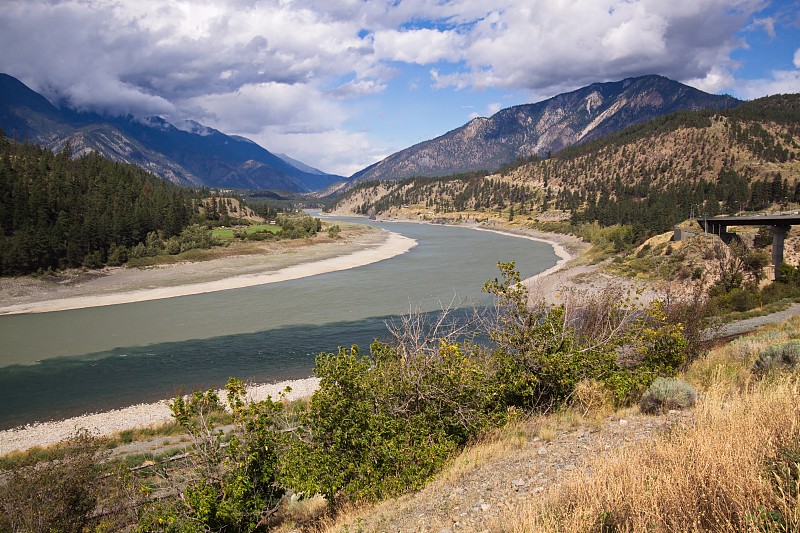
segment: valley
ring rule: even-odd
[[[781,411],[785,425],[795,414],[770,399],[773,392],[796,396],[796,315],[800,298],[800,239],[790,232],[780,281],[768,266],[768,228],[738,228],[730,245],[697,229],[696,216],[797,210],[800,205],[800,95],[779,95],[748,101],[703,92],[657,75],[594,84],[532,104],[513,106],[392,154],[344,179],[194,121],[172,123],[161,117],[108,117],[56,107],[8,75],[0,78],[3,155],[0,159],[0,266],[0,302],[0,449],[8,474],[25,486],[74,459],[107,457],[99,448],[115,447],[114,459],[86,472],[87,480],[117,460],[140,494],[119,502],[121,477],[103,473],[103,508],[135,511],[112,528],[192,532],[195,525],[236,531],[407,530],[524,531],[593,528],[599,519],[564,516],[555,501],[577,508],[584,469],[614,468],[617,447],[647,460],[646,446],[672,447],[668,434],[706,442],[721,401]],[[698,504],[697,516],[738,526],[751,520],[755,503],[782,507],[774,521],[794,520],[795,492],[771,499],[766,488],[728,514]],[[747,419],[751,429],[773,435],[774,455],[790,450],[798,435]],[[644,497],[634,510],[618,505],[602,524],[647,523]],[[731,336],[778,320],[779,326],[741,341],[757,347],[739,350]],[[706,501],[687,489],[685,501]],[[688,237],[673,241],[675,225]],[[772,459],[758,455],[752,469]],[[109,525],[99,515],[82,520]],[[663,522],[683,515],[673,508]],[[297,390],[282,398],[284,384]]]

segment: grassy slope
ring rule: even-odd
[[[800,316],[715,349],[687,369],[682,376],[696,386],[702,395],[691,423],[637,444],[629,444],[623,439],[600,456],[591,456],[569,477],[546,491],[521,501],[510,499],[508,507],[490,525],[489,530],[515,532],[556,531],[797,531],[800,526],[800,509],[797,496],[800,455],[800,377],[797,373],[786,375],[773,374],[760,381],[749,371],[761,348],[800,337]],[[595,424],[608,414],[601,408],[593,413],[577,412],[575,408],[546,418],[513,424],[469,448],[431,483],[431,488],[448,486],[447,481],[479,468],[502,475],[501,461],[510,454],[518,453],[532,437],[549,441],[560,431],[572,431],[581,424]],[[353,509],[327,525],[324,531],[382,531],[390,524],[393,530],[408,531],[410,518],[428,509],[432,492],[426,491],[367,509]],[[636,408],[619,413],[611,419],[639,417]],[[780,529],[779,519],[785,521],[788,529]],[[444,500],[451,495],[436,494]]]

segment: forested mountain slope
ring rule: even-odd
[[[135,165],[112,162],[94,153],[73,159],[69,147],[57,154],[33,145],[14,142],[0,135],[0,275],[23,274],[40,270],[84,266],[102,266],[116,248],[131,247],[154,238],[167,238],[180,234],[188,224],[194,211],[189,190],[180,188],[152,175]]]
[[[366,183],[344,195],[337,205],[340,210],[365,214],[395,212],[432,214],[469,213],[478,217],[491,215],[537,217],[548,210],[563,210],[576,221],[598,221],[603,224],[633,224],[642,235],[665,231],[675,222],[686,219],[692,209],[708,214],[761,209],[774,202],[800,201],[800,95],[781,95],[753,101],[730,110],[680,112],[635,126],[584,145],[567,149],[546,160],[535,159],[509,166],[492,175],[486,173],[410,179],[397,182]]]

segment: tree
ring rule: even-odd
[[[763,278],[763,269],[769,264],[769,260],[764,252],[760,250],[751,250],[739,240],[735,240],[726,246],[721,239],[715,239],[713,244],[706,252],[706,258],[711,261],[714,266],[717,280],[715,284],[717,292],[727,293],[736,288],[742,287],[743,283],[748,282],[757,285]]]

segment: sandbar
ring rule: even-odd
[[[120,282],[111,287],[106,279],[91,280],[74,290],[66,297],[44,298],[41,295],[19,303],[9,303],[8,298],[0,298],[0,314],[40,313],[129,303],[199,294],[269,284],[354,268],[385,260],[407,252],[417,244],[415,240],[396,233],[383,230],[377,233],[378,237],[363,238],[340,249],[346,253],[336,254],[335,244],[329,245],[331,257],[318,258],[324,245],[314,245],[306,248],[312,252],[294,258],[300,263],[276,268],[274,255],[231,257],[184,265],[175,265],[143,272],[143,279],[130,281],[130,273],[118,270]],[[138,284],[152,284],[156,287],[129,289]],[[168,277],[158,276],[159,271],[167,271]],[[237,275],[237,271],[250,269],[249,273]],[[299,250],[291,250],[287,252],[298,256]],[[242,266],[246,260],[248,264],[247,269]]]

